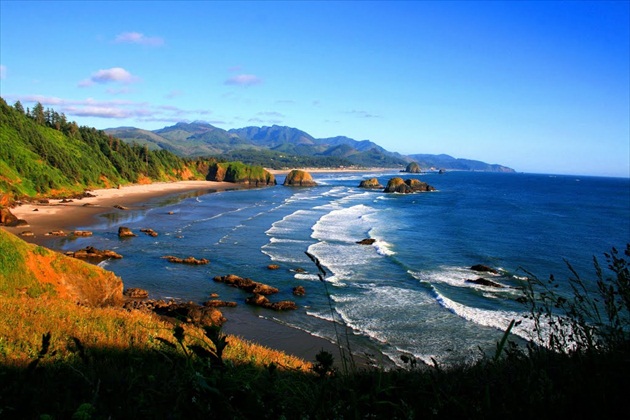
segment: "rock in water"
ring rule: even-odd
[[[122,226],[120,226],[118,232],[118,236],[122,238],[125,237],[133,237],[138,236],[132,232],[130,228]]]
[[[285,186],[316,186],[316,183],[308,172],[301,170],[292,170],[287,176],[283,184]]]
[[[371,178],[366,180],[362,180],[359,185],[359,188],[374,189],[380,189],[384,187],[379,183],[379,182],[377,178]]]

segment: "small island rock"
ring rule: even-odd
[[[292,170],[287,176],[283,184],[285,186],[303,186],[301,187],[310,186],[315,186],[317,185],[310,174],[308,172],[301,170]]]
[[[374,189],[380,189],[384,187],[379,183],[379,182],[377,178],[369,178],[371,179],[362,180],[359,185],[359,188]]]
[[[120,226],[118,232],[118,236],[122,238],[125,237],[133,237],[138,236],[132,232],[130,228],[122,226]]]

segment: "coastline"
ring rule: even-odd
[[[65,202],[59,199],[49,199],[47,203],[26,203],[10,209],[12,213],[19,219],[24,219],[28,224],[24,226],[12,227],[2,226],[8,231],[18,236],[25,231],[30,231],[35,236],[21,237],[27,241],[42,245],[49,238],[46,234],[52,231],[62,230],[67,233],[81,226],[87,226],[95,224],[99,215],[111,211],[126,211],[118,209],[114,206],[121,206],[130,210],[146,207],[146,202],[152,199],[167,196],[172,194],[197,191],[215,192],[243,188],[241,185],[227,182],[203,181],[180,181],[146,184],[136,184],[117,188],[92,190],[88,192],[95,197],[86,197]]]
[[[199,181],[181,181],[169,183],[157,183],[125,186],[115,189],[101,189],[89,191],[95,197],[86,197],[68,202],[52,198],[46,203],[34,203],[22,204],[10,210],[19,219],[25,220],[29,225],[14,227],[0,227],[30,243],[45,246],[55,238],[47,233],[60,230],[70,233],[80,227],[88,227],[97,223],[99,215],[114,211],[123,211],[114,206],[121,206],[129,210],[147,208],[150,200],[180,193],[199,191],[215,192],[247,188],[241,185],[227,182]],[[314,363],[316,354],[323,350],[330,352],[334,357],[336,366],[340,363],[339,347],[325,339],[314,336],[305,331],[283,325],[245,310],[221,308],[227,321],[224,325],[224,332],[258,344],[296,356]],[[24,237],[19,234],[25,231],[33,232],[33,236]],[[367,365],[359,356],[357,360],[359,365]]]

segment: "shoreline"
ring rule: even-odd
[[[47,233],[60,230],[68,233],[80,227],[95,225],[98,221],[98,216],[113,211],[120,211],[135,210],[147,207],[146,203],[151,200],[179,193],[199,191],[215,192],[247,188],[241,185],[227,182],[203,181],[179,181],[171,182],[144,184],[135,184],[118,188],[89,190],[93,197],[85,197],[66,202],[60,199],[48,199],[48,203],[24,203],[10,209],[15,216],[26,221],[28,225],[13,227],[2,226],[3,228],[29,242],[41,245],[51,237]],[[31,231],[34,236],[25,237],[20,235],[23,231]],[[119,209],[114,206],[121,206],[128,210]]]
[[[22,204],[10,210],[19,219],[25,220],[29,225],[14,227],[0,227],[30,243],[47,246],[59,237],[46,234],[53,231],[62,230],[68,234],[80,227],[85,228],[97,224],[100,215],[110,212],[120,212],[149,208],[148,203],[153,199],[166,197],[179,193],[207,191],[209,193],[247,188],[247,186],[226,182],[202,181],[180,181],[169,183],[159,183],[125,186],[120,188],[91,190],[94,197],[86,197],[63,203],[61,199],[49,199],[49,203],[34,203]],[[339,349],[337,345],[323,338],[317,337],[305,331],[289,326],[283,325],[245,310],[222,308],[223,313],[227,320],[223,327],[224,332],[269,348],[281,351],[315,363],[315,357],[322,349],[334,355],[335,365],[340,365]],[[368,365],[360,356],[355,356],[359,366]],[[31,231],[34,236],[20,236],[23,231]],[[122,206],[128,210],[120,210],[113,206]]]

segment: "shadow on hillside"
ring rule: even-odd
[[[82,418],[288,418],[484,418],[565,418],[572,415],[581,418],[606,418],[626,407],[628,374],[630,370],[630,351],[576,356],[547,353],[526,356],[521,353],[513,353],[498,361],[483,361],[474,365],[445,369],[438,367],[387,370],[367,369],[345,374],[326,371],[319,373],[287,370],[273,364],[261,367],[246,363],[217,365],[207,358],[185,353],[166,344],[162,350],[142,351],[92,347],[84,347],[80,344],[62,360],[54,355],[42,354],[27,366],[0,365],[0,418]]]

